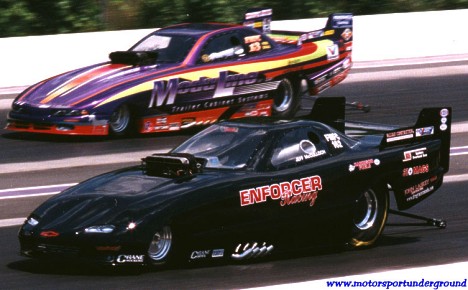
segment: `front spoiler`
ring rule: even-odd
[[[108,129],[108,124],[101,124],[97,125],[93,124],[84,124],[66,123],[62,124],[46,123],[39,123],[24,121],[15,120],[9,119],[5,128],[7,130],[21,132],[40,133],[44,134],[65,135],[91,135],[97,136],[108,135],[109,127]]]

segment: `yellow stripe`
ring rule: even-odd
[[[216,68],[186,73],[178,74],[176,75],[177,77],[193,81],[197,80],[201,77],[214,78],[219,77],[220,70],[225,70],[234,71],[238,73],[243,74],[258,71],[256,72],[289,66],[292,63],[297,64],[315,59],[323,56],[327,54],[326,47],[334,43],[330,40],[323,40],[316,42],[317,50],[310,54],[281,60],[269,61],[251,64],[233,65],[220,68]],[[98,107],[119,99],[138,93],[152,90],[154,86],[154,81],[159,80],[168,80],[175,77],[173,76],[167,76],[149,81],[133,87],[119,93],[105,100],[95,107]]]

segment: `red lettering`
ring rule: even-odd
[[[310,179],[308,178],[303,178],[301,179],[302,187],[303,192],[307,192],[312,191],[312,188],[310,183]]]
[[[298,180],[294,180],[291,182],[292,192],[294,195],[298,195],[302,193],[302,191],[301,182]]]
[[[275,200],[280,198],[281,196],[281,189],[279,185],[278,184],[274,184],[270,186],[270,194],[271,198]]]
[[[251,198],[251,202],[254,203],[258,203],[262,201],[261,198],[261,194],[260,189],[259,191],[257,187],[256,189],[249,189],[249,193]]]
[[[269,186],[264,186],[260,188],[262,196],[262,202],[266,201],[267,196],[270,196],[270,191]]]
[[[282,182],[284,183],[280,183],[281,191],[281,196],[290,196],[291,194],[291,186],[289,182]]]
[[[310,177],[312,191],[322,190],[322,184],[321,177],[319,176],[312,176],[314,177]]]
[[[244,191],[240,191],[240,195],[241,205],[242,206],[250,205],[251,203],[249,197],[249,190],[242,190]]]

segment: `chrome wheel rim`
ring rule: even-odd
[[[281,81],[279,89],[281,93],[276,95],[274,98],[273,107],[275,112],[283,112],[287,110],[288,110],[291,105],[293,97],[293,91],[292,86],[290,81],[286,79],[285,79]]]
[[[124,132],[126,128],[127,128],[130,121],[130,112],[127,106],[125,104],[117,109],[117,110],[112,113],[109,123],[111,128],[113,132],[118,133]]]
[[[154,261],[161,261],[165,259],[171,248],[172,242],[172,234],[170,228],[166,226],[161,230],[154,234],[149,246],[148,250],[148,254],[150,258]]]
[[[356,202],[356,210],[354,216],[354,223],[357,228],[361,230],[366,230],[372,227],[376,220],[378,212],[378,203],[376,193],[372,190],[367,190]]]

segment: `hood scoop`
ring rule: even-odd
[[[116,64],[138,65],[150,65],[155,64],[157,59],[158,53],[154,51],[117,51],[109,53],[109,56],[111,63]]]
[[[190,154],[180,153],[168,153],[164,154],[154,154],[142,159],[142,164],[143,170],[146,175],[151,176],[171,178],[176,178],[180,177],[191,176],[194,174],[202,172],[202,162],[199,162],[194,156]]]

